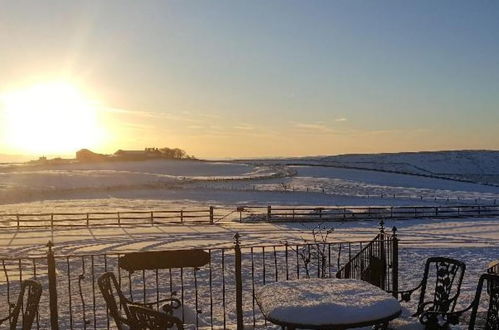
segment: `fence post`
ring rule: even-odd
[[[387,266],[386,258],[385,245],[385,237],[386,239],[385,232],[384,222],[382,218],[379,224],[379,236],[380,240],[379,249],[380,257],[383,262],[383,269],[384,267],[381,280],[380,278],[381,289],[385,290],[388,281],[387,280],[386,270]]]
[[[117,212],[118,227],[119,226],[121,226],[121,219],[120,212]]]
[[[399,259],[398,248],[398,238],[396,233],[398,229],[394,226],[392,229],[392,263],[392,293],[395,298],[398,298],[398,288],[399,266],[399,262],[398,257]]]
[[[270,223],[271,219],[271,205],[268,205],[267,208],[267,221],[269,221]]]
[[[54,219],[54,215],[52,212],[51,214],[50,222],[52,231],[54,226],[53,223]]]
[[[86,222],[88,228],[90,226],[89,213],[86,213]]]
[[[239,233],[234,234],[235,246],[235,271],[236,293],[236,306],[237,326],[237,330],[241,330],[244,329],[243,315],[243,311],[242,282],[242,261],[240,243],[239,239],[240,237]]]
[[[49,295],[50,320],[51,324],[51,330],[59,330],[58,319],[58,313],[57,290],[56,267],[54,254],[52,248],[53,244],[50,240],[46,246],[48,247],[47,256],[48,277]]]
[[[153,226],[154,224],[154,215],[152,210],[150,213],[150,225]]]
[[[213,224],[214,222],[214,207],[212,206],[211,205],[209,210],[210,216],[209,214],[210,218],[210,224]]]
[[[184,221],[183,210],[180,210],[180,218],[182,224]],[[210,208],[210,223],[212,223],[212,213]]]

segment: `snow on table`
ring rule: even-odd
[[[381,289],[363,281],[348,279],[301,279],[299,280],[277,282],[263,286],[256,292],[256,298],[262,312],[267,319],[278,324],[299,324],[311,326],[338,325],[343,325],[361,323],[384,319],[397,315],[401,309],[399,302],[389,294]]]

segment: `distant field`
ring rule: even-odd
[[[499,187],[428,177],[378,171],[317,166],[286,166],[283,161],[269,162],[216,162],[156,160],[152,161],[87,163],[82,165],[78,163],[52,166],[20,166],[0,168],[0,206],[0,211],[16,209],[46,210],[62,207],[73,209],[90,209],[99,203],[108,208],[144,209],[156,207],[206,205],[323,205],[327,206],[342,205],[427,205],[457,203],[496,203],[499,199]]]

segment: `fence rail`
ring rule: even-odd
[[[95,226],[148,225],[157,225],[175,223],[206,223],[213,224],[215,219],[214,211],[214,207],[210,206],[209,208],[203,209],[160,210],[146,211],[129,211],[107,212],[65,213],[20,213],[0,214],[0,227],[15,227],[19,228],[40,227],[66,227]]]
[[[62,213],[18,213],[0,214],[0,228],[13,227],[21,228],[38,227],[62,227],[144,225],[160,225],[176,223],[196,223],[213,224],[221,220],[229,221],[238,220],[242,222],[261,221],[275,222],[310,221],[342,221],[392,219],[482,217],[499,217],[499,205],[409,206],[360,206],[342,207],[332,206],[316,207],[304,206],[290,207],[270,206],[239,206],[232,208],[211,206],[201,209],[161,210],[102,212]]]
[[[195,328],[216,329],[240,329],[244,326],[263,327],[267,325],[256,304],[255,294],[259,287],[271,282],[309,277],[334,277],[339,269],[367,245],[370,241],[333,243],[312,241],[298,244],[287,244],[256,246],[242,246],[237,238],[233,248],[204,249],[210,256],[208,265],[198,268],[158,269],[129,272],[120,267],[117,259],[124,254],[58,255],[50,245],[46,257],[0,259],[0,315],[7,315],[10,303],[15,301],[22,280],[32,278],[41,282],[44,289],[34,329],[112,329],[115,325],[106,312],[106,306],[97,286],[97,278],[104,272],[111,271],[115,273],[122,290],[129,299],[142,302],[159,300],[174,295],[182,302],[181,317]],[[389,240],[391,236],[387,235],[383,238]]]
[[[276,207],[268,206],[266,209],[266,216],[256,217],[247,217],[248,220],[260,220],[273,222],[306,221],[338,221],[361,220],[398,219],[423,218],[448,218],[471,217],[495,217],[499,216],[499,205],[457,205],[453,206],[374,206],[368,207],[364,206],[342,207]],[[254,213],[255,207],[245,210]],[[245,219],[242,215],[241,219]]]

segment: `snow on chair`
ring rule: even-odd
[[[410,301],[412,294],[419,289],[420,293],[417,309],[413,316],[419,317],[420,322],[430,327],[435,325],[439,316],[444,317],[448,314],[454,312],[466,267],[464,263],[458,260],[444,257],[433,257],[427,259],[422,280],[418,286],[413,289],[397,292],[401,297],[401,301]],[[430,280],[430,271],[435,271],[434,276],[434,282]],[[433,294],[426,291],[432,286],[434,286]]]
[[[174,316],[159,312],[152,309],[139,306],[132,305],[129,309],[134,323],[134,330],[162,330],[175,327],[179,330],[183,330],[183,324],[181,320]]]
[[[487,269],[487,273],[495,274],[499,274],[499,260],[496,260],[489,263]]]
[[[173,298],[162,299],[154,302],[144,303],[135,302],[130,300],[125,297],[113,272],[107,272],[98,277],[98,285],[106,303],[109,313],[114,320],[118,329],[118,330],[135,329],[133,316],[130,312],[130,306],[138,306],[150,308],[156,304],[168,302],[163,308],[166,314],[171,313],[172,310],[180,306],[180,300]],[[119,310],[123,310],[124,314]]]
[[[190,249],[186,250],[177,250],[151,251],[128,253],[120,257],[118,261],[118,266],[131,274],[137,271],[143,272],[147,270],[152,270],[156,271],[162,269],[170,270],[175,269],[193,268],[195,273],[199,268],[208,264],[211,258],[209,253],[201,249]],[[197,309],[191,313],[189,306],[183,306],[181,302],[177,299],[173,298],[175,291],[173,291],[170,298],[165,299],[164,301],[169,299],[172,303],[163,305],[162,310],[168,315],[177,317],[187,324],[191,322],[198,324],[199,321],[198,316],[202,311]],[[191,314],[195,315],[189,320]]]
[[[18,299],[11,313],[6,317],[0,320],[0,324],[7,320],[10,320],[10,329],[13,330],[17,329],[18,320],[22,309],[22,316],[21,321],[22,325],[21,330],[30,330],[31,328],[38,310],[39,303],[42,291],[42,286],[38,281],[30,280],[24,280],[21,284],[21,286]],[[25,297],[26,293],[28,297]]]

